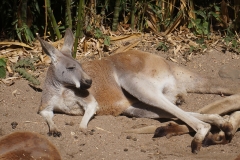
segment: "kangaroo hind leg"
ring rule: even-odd
[[[163,110],[169,113],[178,118],[187,124],[196,131],[196,133],[192,142],[192,151],[193,153],[197,153],[200,149],[202,142],[209,131],[211,127],[210,125],[198,119],[174,105],[171,100],[168,99],[164,96],[163,91],[169,89],[164,87],[167,86],[169,81],[169,76],[170,78],[174,78],[170,75],[164,76],[161,80],[157,79],[149,78],[142,74],[128,74],[130,75],[125,75],[122,79],[121,77],[119,82],[124,89],[135,97],[140,101]]]
[[[154,137],[161,137],[165,136],[168,138],[178,135],[186,134],[193,131],[192,129],[185,125],[179,125],[173,121],[171,122],[165,126],[158,127],[156,126],[148,126],[136,129],[128,130],[124,132],[139,133],[154,133]],[[156,119],[161,118],[175,118],[174,116],[169,113],[155,107],[145,104],[141,102],[136,102],[138,103],[135,103],[124,111],[123,114],[127,116],[143,118],[152,118]],[[233,128],[232,124],[218,114],[203,114],[191,112],[188,112],[189,114],[202,121],[208,123],[217,127],[224,132],[224,134],[231,136]]]

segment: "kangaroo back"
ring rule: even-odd
[[[229,83],[227,83],[227,80],[224,80],[220,78],[215,78],[203,76],[201,75],[188,70],[183,67],[179,66],[176,65],[171,63],[171,69],[177,81],[178,87],[181,87],[186,89],[186,92],[191,93],[211,94],[218,94],[231,95],[235,94],[240,93],[240,88],[238,87],[240,83],[236,81],[232,81]]]

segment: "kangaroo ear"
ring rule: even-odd
[[[64,39],[64,43],[62,47],[61,52],[65,54],[70,54],[68,55],[72,56],[72,49],[74,42],[74,37],[72,32],[70,28],[68,28],[67,30],[66,28]]]
[[[52,45],[45,41],[40,38],[38,34],[37,33],[37,37],[41,44],[42,48],[43,51],[49,56],[50,56],[53,63],[57,62],[57,57],[60,52],[54,47]]]

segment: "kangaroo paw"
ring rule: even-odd
[[[234,134],[233,131],[233,125],[229,122],[227,122],[220,127],[220,128],[225,134],[225,139],[229,141],[230,143],[232,139]]]
[[[61,132],[60,132],[56,130],[51,130],[53,131],[49,131],[48,134],[50,136],[56,137],[60,137],[62,135]]]
[[[192,153],[198,154],[197,153],[199,152],[202,145],[202,141],[195,138],[194,138],[191,143],[191,145]]]
[[[167,136],[165,137],[169,138],[173,136],[180,135],[188,133],[192,131],[190,128],[185,125],[178,125],[178,124],[174,122],[170,122],[168,125],[164,126],[158,127],[155,131],[153,138]]]
[[[214,133],[216,134],[209,133],[205,138],[202,144],[203,147],[207,147],[211,145],[223,144],[227,144],[231,141],[230,140],[226,138],[225,133],[222,131],[218,132],[220,133]]]

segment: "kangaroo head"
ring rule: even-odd
[[[47,55],[51,57],[51,67],[50,65],[52,72],[51,78],[55,81],[57,81],[61,84],[65,86],[75,86],[76,88],[87,89],[91,86],[92,81],[90,77],[84,72],[79,62],[76,61],[72,56],[72,49],[74,41],[73,32],[69,29],[67,29],[65,33],[64,39],[64,43],[62,48],[60,51],[47,42],[43,40],[37,35],[38,39],[40,42],[43,50]]]

